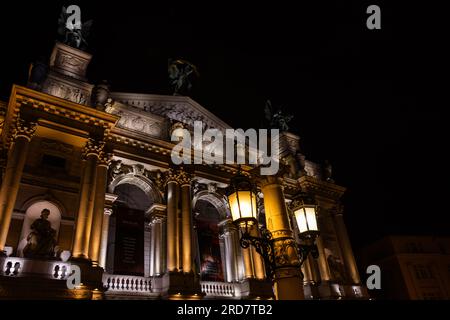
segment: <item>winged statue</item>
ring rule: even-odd
[[[58,33],[62,38],[63,43],[68,45],[82,50],[86,50],[88,45],[87,40],[94,20],[88,20],[81,24],[74,24],[68,23],[68,20],[71,15],[67,12],[67,8],[63,6],[60,15],[58,19]]]
[[[270,100],[266,100],[265,111],[265,117],[269,124],[271,128],[278,129],[281,131],[288,131],[289,129],[288,123],[293,119],[293,115],[284,114],[281,109],[282,108],[277,108],[277,110],[275,111]]]
[[[170,84],[173,88],[174,91],[173,95],[178,95],[187,94],[191,90],[192,86],[192,81],[194,77],[198,77],[199,73],[196,66],[188,61],[180,59],[168,59],[168,73]]]

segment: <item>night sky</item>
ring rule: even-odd
[[[57,20],[62,4],[80,4],[83,21],[94,18],[94,25],[89,43],[93,57],[88,76],[92,83],[105,79],[111,83],[113,91],[170,94],[167,77],[167,58],[184,58],[197,65],[201,76],[195,83],[191,97],[235,128],[261,127],[264,116],[264,104],[267,99],[295,117],[290,129],[301,136],[303,151],[309,159],[319,162],[329,159],[332,163],[336,182],[348,188],[344,201],[346,209],[345,218],[354,247],[358,249],[385,234],[424,234],[437,235],[450,233],[449,209],[445,205],[449,190],[448,122],[444,110],[449,104],[434,98],[438,92],[445,92],[441,76],[449,77],[442,69],[443,48],[448,39],[439,36],[436,28],[423,22],[429,8],[398,2],[394,8],[391,1],[273,1],[263,4],[259,1],[242,3],[213,1],[194,6],[192,1],[162,5],[154,1],[86,2],[42,2],[11,4],[1,8],[0,33],[2,40],[0,66],[0,99],[7,100],[12,83],[25,84],[29,63],[41,56],[49,56],[56,38]],[[382,30],[366,29],[366,9],[369,4],[379,4],[382,14]]]

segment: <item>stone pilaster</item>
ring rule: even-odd
[[[79,208],[76,222],[76,226],[73,250],[73,259],[89,260],[89,242],[91,234],[91,229],[93,217],[94,204],[95,200],[97,162],[100,154],[103,150],[104,145],[104,141],[97,141],[89,138],[83,151],[84,165],[82,172],[80,193]]]
[[[348,275],[353,285],[360,285],[360,279],[356,263],[352,249],[343,217],[343,214],[339,212],[333,216],[335,223],[337,235],[340,246],[342,253],[344,265],[346,269]]]
[[[96,179],[94,204],[92,225],[90,238],[89,251],[89,256],[93,264],[97,266],[100,262],[101,243],[102,233],[102,227],[105,214],[105,195],[106,191],[108,167],[111,155],[101,152],[99,155],[99,160],[97,164],[96,173]]]
[[[161,276],[165,272],[164,265],[165,265],[164,260],[165,259],[164,252],[164,239],[163,235],[164,227],[164,223],[166,219],[166,206],[159,204],[155,204],[149,209],[151,232],[151,236],[150,269],[150,276]]]
[[[193,245],[192,240],[192,214],[191,205],[192,201],[191,196],[191,176],[187,173],[185,171],[181,171],[178,177],[178,181],[180,185],[181,191],[181,207],[182,219],[181,223],[182,227],[181,229],[182,249],[181,247],[182,255],[182,269],[184,273],[188,273],[193,272],[193,260],[192,249]]]
[[[106,262],[108,245],[110,217],[113,212],[112,206],[115,201],[118,197],[117,195],[107,193],[105,196],[104,207],[104,213],[102,223],[101,245],[99,265],[104,269],[106,268]]]
[[[238,249],[235,237],[234,236],[237,232],[236,226],[229,220],[223,220],[219,225],[222,231],[220,237],[224,244],[225,275],[226,281],[229,282],[235,282],[239,280],[238,265]]]
[[[26,122],[19,118],[16,123],[16,127],[13,133],[13,142],[8,154],[6,167],[0,191],[0,253],[2,253],[4,249],[16,200],[23,171],[26,160],[30,142],[36,130],[36,123]]]
[[[170,169],[167,174],[166,178],[167,192],[167,259],[167,264],[166,262],[167,271],[170,272],[178,271],[177,243],[177,211],[178,207],[177,198],[177,191],[179,187],[175,170]]]

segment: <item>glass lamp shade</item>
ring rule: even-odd
[[[257,210],[256,203],[256,195],[252,191],[248,190],[237,190],[229,195],[228,194],[228,199],[232,216],[233,221],[236,221],[240,219],[247,219],[252,218],[256,219],[256,214]]]
[[[318,228],[316,214],[316,205],[303,205],[294,211],[296,220],[299,230],[300,234],[316,233],[319,231]]]

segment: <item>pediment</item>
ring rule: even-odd
[[[155,115],[184,123],[192,127],[195,121],[203,121],[205,129],[210,128],[215,128],[220,130],[224,130],[231,127],[192,99],[186,96],[175,96],[133,93],[112,92],[110,95],[113,100],[120,103],[131,107],[134,109],[149,113]]]

